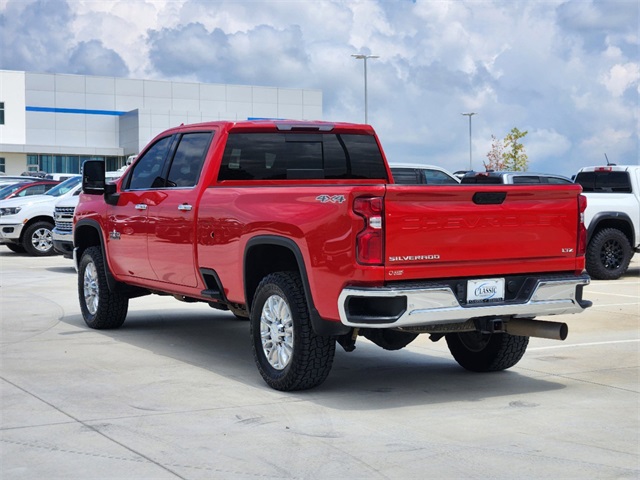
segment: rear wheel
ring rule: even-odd
[[[327,377],[331,369],[335,351],[335,338],[316,335],[310,323],[307,303],[299,274],[292,272],[278,272],[266,276],[259,284],[252,305],[250,321],[250,328],[254,359],[260,373],[267,384],[274,389],[284,391],[302,390],[312,388],[322,383]]]
[[[515,366],[525,353],[530,337],[511,335],[504,333],[463,332],[461,333],[450,333],[445,336],[448,347],[454,358],[462,367],[468,370],[478,372],[500,371]]]
[[[26,228],[22,241],[22,245],[27,254],[34,256],[45,256],[54,254],[52,235],[53,224],[45,221],[37,221]]]
[[[613,228],[605,228],[594,235],[589,243],[586,254],[586,270],[594,279],[609,280],[616,279],[623,275],[628,268],[632,255],[632,250],[628,239],[620,230]]]
[[[100,247],[90,247],[83,253],[79,267],[78,276],[78,287],[79,301],[83,318],[88,326],[95,329],[110,329],[119,328],[123,323],[126,317],[128,308],[128,297],[119,292],[110,291],[107,282],[103,257]]]

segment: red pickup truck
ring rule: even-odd
[[[104,163],[89,160],[83,166],[83,190],[74,218],[74,241],[81,312],[91,328],[119,328],[126,318],[129,299],[153,293],[168,294],[187,302],[199,301],[248,319],[256,367],[269,386],[284,391],[305,389],[320,385],[329,374],[337,343],[349,352],[359,335],[388,350],[401,349],[423,332],[436,341],[444,337],[453,356],[460,365],[472,371],[499,371],[515,365],[524,354],[530,336],[565,339],[567,324],[534,320],[534,316],[578,313],[590,305],[581,295],[590,278],[584,273],[585,230],[582,221],[586,203],[579,185],[395,185],[377,135],[370,126],[342,123],[275,121],[209,122],[172,128],[156,137],[115,184],[104,182]]]

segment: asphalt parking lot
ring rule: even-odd
[[[248,323],[204,305],[181,303],[169,297],[152,296],[131,300],[127,322],[117,331],[94,331],[85,327],[77,301],[76,276],[71,261],[61,257],[29,258],[0,247],[1,365],[0,477],[4,479],[305,479],[544,478],[640,478],[640,329],[640,262],[637,255],[625,277],[611,282],[594,281],[584,293],[595,305],[584,314],[561,317],[569,326],[569,337],[564,342],[532,338],[526,356],[510,371],[478,375],[461,369],[451,357],[444,342],[433,343],[424,335],[400,352],[388,352],[360,339],[356,351],[348,354],[338,349],[332,373],[323,385],[308,392],[282,393],[267,388],[254,366],[248,336]]]

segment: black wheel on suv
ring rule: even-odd
[[[22,239],[22,245],[27,254],[34,256],[45,256],[54,254],[52,234],[53,224],[46,221],[36,221],[36,222],[28,226],[24,232]]]
[[[455,360],[465,369],[476,372],[484,372],[505,370],[517,364],[524,354],[529,341],[529,337],[511,335],[503,333],[463,332],[461,333],[450,333],[446,335],[447,345]]]
[[[128,309],[128,297],[119,292],[110,291],[107,282],[102,251],[100,247],[90,247],[85,250],[82,256],[78,273],[78,287],[79,301],[83,318],[88,326],[95,329],[110,329],[119,328],[123,323],[126,317]]]
[[[267,384],[274,389],[284,391],[302,390],[312,388],[322,383],[330,372],[335,352],[335,338],[316,335],[310,323],[307,303],[299,273],[290,272],[278,272],[266,276],[259,284],[252,305],[250,320],[250,329],[254,359],[260,373]]]
[[[586,257],[586,270],[594,279],[609,280],[617,279],[625,273],[629,265],[632,255],[632,250],[628,239],[620,230],[613,228],[605,228],[594,235],[587,248]]]

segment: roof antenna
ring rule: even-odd
[[[610,163],[606,153],[604,153],[607,163],[607,166],[616,165],[611,163]]]

